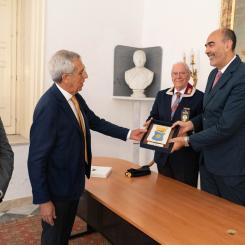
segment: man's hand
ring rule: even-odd
[[[173,147],[171,151],[172,152],[174,152],[184,147],[185,147],[185,142],[184,137],[175,137],[177,138],[172,138],[170,141],[170,143],[174,143]]]
[[[147,129],[153,119],[152,116],[149,120],[144,123],[143,127]]]
[[[185,122],[179,121],[175,122],[172,126],[172,128],[176,127],[177,125],[180,126],[180,130],[179,131],[178,136],[182,136],[186,134],[188,132],[194,129],[194,126],[192,122],[190,121]]]
[[[43,221],[53,226],[54,224],[54,220],[52,219],[56,219],[55,208],[52,202],[50,201],[39,205],[40,209],[40,214]]]
[[[144,134],[147,130],[146,129],[142,129],[138,128],[140,129],[135,129],[131,131],[130,138],[132,140],[140,141],[142,138]]]

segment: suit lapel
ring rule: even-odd
[[[222,87],[229,81],[231,77],[231,73],[229,72],[230,73],[225,72],[221,77],[220,79],[214,87],[214,89],[213,87],[209,93],[210,97],[208,98],[211,98],[216,94],[218,90]],[[213,81],[212,82],[213,84]]]
[[[205,91],[203,102],[203,106],[204,108],[209,100],[210,100],[212,92],[212,88],[213,82],[218,71],[217,67],[216,69],[213,70],[210,75],[208,79],[207,85]]]
[[[218,71],[218,69],[215,69],[210,76],[208,80],[208,82],[206,88],[205,93],[209,94],[211,92],[213,84],[213,82],[215,79],[215,77]]]
[[[79,131],[82,135],[82,132],[77,119],[68,102],[59,90],[55,84],[51,87],[51,90],[58,102],[60,106],[63,110],[67,116],[72,121],[74,125]]]
[[[183,97],[180,102],[176,110],[172,119],[172,121],[177,121],[175,120],[181,118],[181,113],[184,107],[186,107],[186,97]]]
[[[215,88],[212,88],[213,82],[215,78],[217,72],[218,72],[217,68],[213,70],[211,74],[210,75],[205,92],[203,104],[203,108],[205,108],[210,101],[212,100],[219,89],[223,87],[232,77],[233,72],[236,70],[241,61],[241,60],[238,55],[234,60],[228,67],[223,74],[220,79],[214,87]]]
[[[164,103],[163,107],[165,108],[166,106],[166,113],[167,121],[171,121],[171,108],[172,96],[166,94],[166,104]]]
[[[79,96],[75,95],[79,104],[80,109],[84,119],[85,127],[86,131],[86,135],[88,135],[89,129],[89,123],[83,107],[84,107],[82,102],[81,101],[83,100],[80,100]]]

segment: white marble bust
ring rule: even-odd
[[[144,67],[146,60],[146,56],[144,51],[142,50],[136,50],[133,55],[133,61],[135,65],[135,67],[125,72],[125,80],[128,85],[133,91],[133,92],[130,97],[146,97],[144,93],[145,88],[149,86],[152,82],[154,74],[153,72],[148,69]]]

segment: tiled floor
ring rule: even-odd
[[[0,212],[0,223],[4,223],[6,222],[15,220],[20,218],[33,216],[39,212],[38,205],[29,204],[31,205],[23,206],[18,208],[14,208],[4,212]]]

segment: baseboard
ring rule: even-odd
[[[29,197],[19,198],[11,200],[4,201],[1,203],[0,204],[0,212],[3,212],[13,208],[15,208],[23,206],[30,204],[32,204],[32,196]]]

